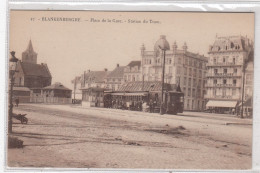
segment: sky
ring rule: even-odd
[[[74,89],[71,80],[89,69],[93,71],[108,68],[109,72],[115,68],[117,63],[124,66],[133,60],[141,60],[140,48],[143,43],[147,50],[153,50],[154,45],[161,35],[165,35],[167,40],[172,45],[175,41],[180,49],[186,41],[189,51],[207,56],[209,45],[213,45],[216,36],[227,36],[242,35],[254,40],[254,13],[218,13],[164,12],[105,12],[83,11],[10,11],[9,39],[9,51],[15,51],[17,58],[21,59],[22,52],[26,49],[31,38],[34,50],[38,55],[37,63],[47,63],[52,76],[52,83],[60,82],[69,88]],[[49,21],[53,18],[66,18],[66,21]],[[74,19],[78,21],[68,21]]]

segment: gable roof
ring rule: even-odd
[[[122,84],[120,88],[116,91],[124,91],[129,92],[136,91],[161,91],[162,87],[162,86],[161,82],[157,81],[143,81],[145,82],[139,81],[135,81],[137,82],[130,82]],[[165,83],[164,86],[165,89],[169,91],[175,91],[177,87],[173,84],[169,84]]]
[[[85,74],[85,82],[104,82],[104,78],[110,73],[107,71],[90,71],[86,73]]]
[[[141,65],[141,61],[132,61],[126,66],[133,67],[137,66],[140,67]]]
[[[118,66],[120,67],[116,67],[113,71],[108,74],[106,78],[123,78],[124,72],[124,70],[125,66]]]
[[[47,64],[36,64],[24,62],[20,62],[21,67],[24,73],[24,75],[35,76],[47,77],[51,77],[51,75],[47,66]]]
[[[70,90],[70,91],[72,90],[66,87],[62,84],[59,82],[57,82],[54,84],[43,88],[43,90],[48,89],[64,90]]]

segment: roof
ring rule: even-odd
[[[236,107],[237,103],[237,101],[221,101],[211,100],[205,105],[208,107],[225,107],[232,108]]]
[[[62,84],[58,82],[57,82],[54,84],[43,88],[43,90],[47,89],[56,90],[70,90],[70,91],[72,90],[66,87]]]
[[[24,52],[28,53],[30,53],[28,52],[36,54],[34,51],[32,44],[32,41],[30,40],[26,50],[22,53],[26,53]]]
[[[85,90],[89,91],[102,92],[106,90],[108,90],[108,89],[97,87],[90,87],[86,88],[82,88],[79,90],[84,90],[87,91]]]
[[[124,91],[128,92],[137,91],[161,91],[162,87],[161,82],[157,81],[143,81],[145,82],[139,81],[135,81],[137,82],[130,82],[122,84],[122,86],[116,91]],[[173,84],[169,84],[165,83],[165,89],[169,91],[175,91],[177,87],[177,86]]]
[[[124,72],[124,70],[125,66],[120,66],[118,67],[117,67],[111,72],[107,75],[107,78],[123,78]]]
[[[16,91],[26,91],[30,92],[31,90],[29,88],[25,87],[13,87],[13,90]]]
[[[47,64],[36,64],[24,62],[20,62],[21,66],[22,69],[25,75],[35,76],[50,77],[51,77],[51,75],[47,66]]]
[[[85,74],[85,82],[104,82],[104,78],[110,73],[107,71],[90,71],[86,73]]]
[[[141,61],[132,61],[126,66],[133,67],[137,66],[140,67],[141,65]]]
[[[219,51],[227,51],[236,50],[248,51],[253,47],[253,43],[247,37],[239,36],[230,36],[226,37],[216,37],[216,39],[213,45],[210,47],[210,51],[214,51],[212,52]]]

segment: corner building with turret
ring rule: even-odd
[[[207,82],[206,87],[207,91],[205,97],[207,100],[207,108],[212,110],[217,113],[229,113],[237,108],[242,99],[245,101],[252,96],[253,92],[253,84],[252,80],[253,76],[253,65],[252,65],[254,54],[253,42],[246,37],[240,36],[229,36],[227,37],[216,37],[215,42],[209,48],[209,60],[207,66]],[[243,87],[243,78],[245,82]],[[244,93],[244,97],[242,97],[242,93]]]
[[[205,91],[204,87],[206,78],[206,69],[207,57],[188,51],[188,47],[186,43],[183,44],[182,49],[178,49],[177,43],[175,41],[169,50],[166,51],[165,58],[165,75],[164,79],[165,83],[174,84],[180,84],[181,89],[184,94],[184,110],[201,111],[205,109],[205,105],[204,96]],[[163,51],[155,48],[151,51],[147,51],[145,45],[141,45],[141,66],[142,76],[145,81],[161,81],[162,79],[163,55]],[[165,39],[165,36],[161,36],[161,39]]]

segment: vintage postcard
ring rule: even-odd
[[[90,11],[35,11],[11,10],[9,29],[9,88],[8,116],[8,133],[7,164],[9,168],[58,168],[171,169],[252,169],[252,141],[254,54],[254,13],[218,13],[196,12],[112,12]]]

